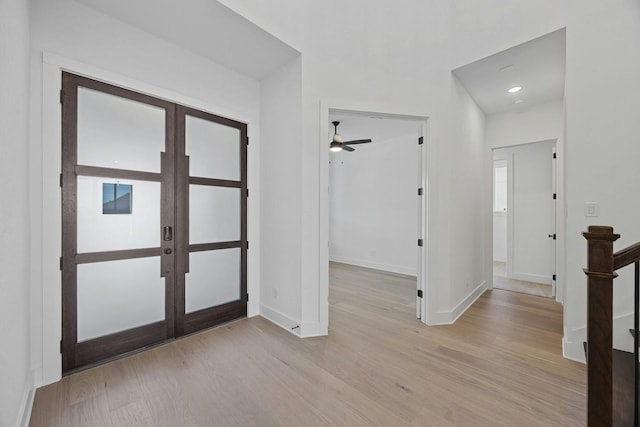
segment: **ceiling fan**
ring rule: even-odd
[[[335,129],[333,138],[330,144],[330,151],[337,152],[344,150],[350,152],[355,151],[355,149],[349,146],[351,145],[367,143],[371,143],[373,141],[370,139],[364,139],[347,141],[343,141],[341,135],[337,131],[337,126],[341,123],[338,121],[333,121],[334,129]]]

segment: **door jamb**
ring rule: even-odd
[[[565,245],[564,222],[565,203],[564,192],[564,138],[549,138],[549,139],[530,141],[508,145],[503,145],[493,146],[489,148],[491,153],[490,157],[491,167],[493,170],[494,155],[494,151],[501,149],[546,142],[553,142],[554,161],[555,173],[554,189],[556,196],[554,208],[554,226],[556,237],[554,264],[554,273],[556,276],[556,280],[552,282],[553,295],[552,298],[563,305],[564,285],[564,254],[563,250]],[[508,235],[507,248],[507,268],[509,268],[513,258],[511,237],[513,236],[511,227],[512,227],[513,220],[509,218],[513,211],[513,207],[512,203],[513,197],[512,191],[513,187],[513,157],[508,158],[508,218],[507,231]],[[490,259],[493,260],[493,215],[491,217],[491,254]],[[493,266],[493,261],[491,263],[491,282],[494,283]],[[491,188],[493,188],[493,174],[490,182]],[[493,213],[493,201],[490,208]],[[511,275],[512,271],[507,270],[508,275]],[[493,197],[493,189],[491,193]]]
[[[342,112],[355,113],[401,119],[413,119],[422,123],[422,135],[424,139],[424,144],[422,152],[422,174],[421,181],[423,190],[422,205],[422,235],[415,238],[422,238],[425,243],[422,249],[418,286],[423,294],[421,311],[422,315],[421,321],[425,324],[430,324],[430,306],[431,296],[428,278],[429,248],[429,197],[431,193],[429,186],[430,169],[428,160],[430,156],[432,144],[430,136],[430,116],[422,112],[390,112],[386,106],[368,104],[358,105],[354,103],[335,100],[329,101],[320,102],[319,133],[319,212],[319,311],[319,321],[321,330],[328,334],[329,309],[328,304],[329,280],[329,264],[328,235],[329,209],[328,194],[329,180],[328,173],[329,151],[326,145],[329,132],[329,112]]]

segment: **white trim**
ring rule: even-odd
[[[633,352],[633,336],[627,331],[633,327],[633,312],[628,312],[613,317],[613,348]],[[587,339],[586,325],[572,330],[563,337],[563,356],[569,359],[578,361],[585,363],[583,344]]]
[[[562,341],[562,345],[563,357],[567,359],[575,361],[581,363],[586,364],[586,359],[584,347],[583,342],[569,341],[563,337]]]
[[[328,334],[322,329],[322,325],[318,322],[305,322],[301,325],[299,337],[304,338],[308,338],[321,336],[325,336]]]
[[[486,280],[482,282],[474,289],[459,303],[452,309],[447,311],[438,311],[434,319],[435,323],[429,325],[450,325],[456,322],[475,302],[487,289],[487,282]]]
[[[301,326],[301,322],[300,322],[281,312],[271,307],[267,306],[263,304],[260,304],[260,316],[277,325],[291,333],[297,336],[302,336]]]
[[[61,281],[59,267],[59,260],[61,244],[61,206],[60,189],[58,185],[61,161],[61,110],[59,100],[59,92],[61,88],[61,74],[64,70],[180,104],[246,123],[248,127],[248,135],[253,143],[248,146],[248,183],[252,196],[248,201],[248,239],[252,244],[251,254],[248,259],[248,278],[247,291],[252,295],[247,307],[249,317],[259,314],[260,288],[259,284],[260,260],[260,222],[259,117],[250,117],[245,114],[173,91],[91,65],[48,52],[43,52],[42,93],[42,136],[37,145],[42,151],[42,176],[34,175],[42,184],[42,274],[41,278],[42,292],[42,307],[34,309],[42,311],[42,378],[38,378],[38,386],[45,385],[61,379],[61,356],[59,350],[61,335]]]
[[[22,395],[19,412],[16,421],[15,427],[28,427],[29,425],[35,396],[34,377],[34,372],[29,370],[25,383]]]
[[[403,119],[413,119],[422,123],[423,151],[422,185],[423,189],[422,230],[422,237],[426,245],[420,248],[422,261],[417,267],[424,273],[419,275],[417,286],[422,290],[424,296],[421,300],[422,323],[431,325],[429,307],[431,303],[430,290],[428,285],[429,243],[429,233],[428,208],[431,180],[429,176],[430,170],[428,159],[430,158],[431,144],[429,120],[429,114],[422,111],[397,111],[389,112],[389,106],[367,102],[339,99],[325,99],[320,101],[319,134],[318,148],[319,152],[319,189],[319,249],[318,253],[319,273],[319,317],[320,329],[328,333],[328,324],[329,308],[328,304],[329,282],[328,274],[329,252],[328,248],[329,236],[328,224],[329,218],[329,202],[328,198],[329,176],[328,170],[329,158],[329,151],[326,146],[326,138],[329,133],[329,116],[330,110],[334,112],[365,113],[383,117]]]
[[[368,268],[378,270],[411,276],[417,277],[417,273],[415,269],[402,266],[380,263],[366,260],[362,260],[353,258],[330,255],[329,260],[335,262]]]
[[[524,281],[543,284],[552,285],[552,277],[533,274],[518,272],[513,272],[509,278]]]
[[[562,343],[562,349],[563,357],[567,359],[586,364],[586,360],[584,348],[582,342],[578,343],[566,340],[563,336]]]

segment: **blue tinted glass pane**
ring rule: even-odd
[[[131,214],[132,200],[132,186],[127,184],[103,183],[103,214]]]

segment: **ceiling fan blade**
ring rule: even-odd
[[[373,141],[370,139],[360,139],[362,140],[358,140],[346,141],[342,143],[346,145],[351,145],[367,143],[371,143]]]
[[[343,147],[342,147],[344,151],[352,152],[356,150],[355,149],[346,145],[343,144]]]

